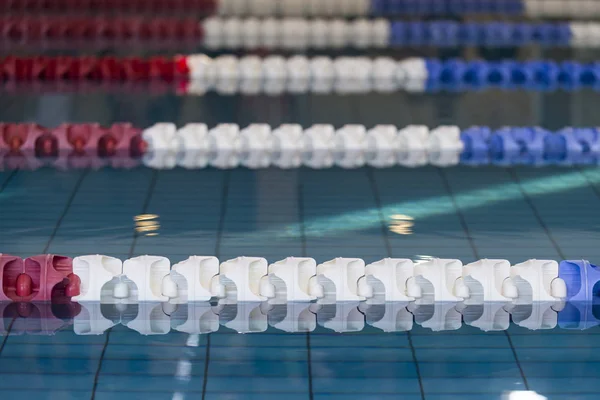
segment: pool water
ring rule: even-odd
[[[389,256],[422,261],[432,257],[457,258],[465,263],[484,258],[508,259],[512,264],[532,258],[600,260],[600,172],[597,168],[470,167],[373,169],[283,170],[153,170],[140,167],[131,169],[0,171],[0,252],[25,257],[46,252],[71,256],[100,253],[124,259],[143,254],[164,255],[174,263],[193,255],[214,255],[223,261],[240,255],[266,257],[271,263],[289,256],[310,256],[321,262],[337,257],[360,257],[369,263]],[[145,315],[140,309],[108,310],[114,316],[103,335],[82,335],[74,313],[92,311],[45,305],[22,307],[3,305],[0,352],[0,398],[63,399],[383,399],[447,400],[462,399],[499,399],[503,392],[533,390],[552,400],[597,399],[600,382],[599,312],[590,305],[542,305],[513,310],[510,324],[498,330],[480,330],[476,322],[458,318],[457,305],[379,310],[355,303],[314,310],[315,320],[290,320],[313,327],[309,333],[285,333],[275,310],[238,305],[226,308],[207,303],[195,310],[192,306],[167,309],[156,305]],[[553,93],[495,92],[432,95],[376,94],[337,97],[332,95],[203,97],[147,96],[142,93],[38,94],[28,92],[1,96],[0,121],[35,121],[52,127],[66,121],[131,122],[141,127],[160,121],[189,122],[283,123],[379,124],[474,125],[542,125],[552,130],[567,125],[592,126],[599,121],[591,92]],[[219,331],[198,335],[178,331],[192,312],[208,313],[207,325]],[[152,214],[153,229],[141,229],[134,217]],[[378,324],[378,313],[390,311],[392,325]],[[160,335],[142,335],[134,328],[142,325]]]

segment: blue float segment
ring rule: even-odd
[[[461,140],[463,144],[463,151],[460,156],[462,164],[473,165],[483,165],[491,163],[504,166],[517,165],[593,165],[600,162],[600,131],[595,128],[566,128],[557,132],[549,132],[540,128],[504,128],[493,132],[487,127],[471,127],[461,132]]]
[[[588,64],[582,65],[582,69],[579,76],[580,82],[582,86],[597,88],[600,86],[600,64],[596,62]]]
[[[429,44],[428,31],[426,30],[423,22],[410,22],[406,24],[406,44],[409,46],[423,46]]]
[[[388,5],[388,0],[371,0],[370,7],[370,14],[374,16],[385,16],[389,14]]]
[[[596,284],[600,281],[600,270],[598,266],[592,264],[586,260],[566,260],[559,263],[559,277],[565,281],[567,288],[567,300],[574,302],[588,302],[592,300],[597,292]]]
[[[524,0],[416,0],[371,0],[370,9],[371,15],[396,16],[400,15],[437,16],[448,16],[453,15],[457,16],[477,14],[516,15],[523,15],[525,12]]]
[[[427,78],[425,84],[425,90],[429,92],[435,92],[440,90],[442,85],[442,78],[441,80],[442,73],[442,69],[445,63],[444,63],[437,59],[426,59],[425,63]]]
[[[517,23],[512,26],[511,36],[512,38],[512,42],[514,46],[521,46],[530,44],[534,42],[534,38],[535,26],[531,24],[525,23]]]
[[[535,61],[533,62],[525,63],[523,67],[529,70],[528,72],[533,75],[533,80],[531,84],[531,89],[544,90],[553,90],[557,87],[558,83],[559,69],[556,63],[549,61]]]
[[[505,9],[506,13],[510,15],[522,15],[525,13],[526,9],[525,4],[525,0],[507,0],[503,2]]]
[[[577,161],[580,164],[596,164],[600,159],[600,133],[598,129],[594,128],[577,128],[572,130],[572,133],[575,139],[581,144],[582,152]]]
[[[570,25],[566,23],[541,23],[533,26],[533,42],[546,46],[567,46],[570,44],[572,35]]]
[[[596,128],[566,128],[553,135],[548,135],[545,140],[546,154],[546,159],[550,162],[557,164],[569,165],[578,164],[583,165],[597,163],[600,157],[600,135]]]
[[[478,89],[483,88],[488,85],[489,66],[490,66],[488,62],[481,61],[477,60],[478,61],[472,61],[467,64],[463,77],[465,85],[469,87],[474,89]]]
[[[553,134],[545,136],[545,157],[548,162],[558,164],[571,165],[577,162],[582,157],[583,151],[583,145],[578,141],[573,133],[573,129],[568,128]]]
[[[401,47],[406,46],[407,40],[407,28],[405,22],[392,22],[390,28],[390,46]]]
[[[489,141],[490,145],[490,155],[492,163],[500,165],[541,165],[545,163],[544,156],[544,141],[549,132],[541,128],[533,127],[531,128],[504,128],[497,131],[493,132]]]
[[[464,77],[466,69],[466,64],[463,60],[453,59],[445,62],[440,66],[440,71],[439,78],[441,87],[448,90],[461,90],[464,86]]]
[[[473,127],[461,132],[461,139],[464,145],[461,155],[461,163],[469,165],[486,165],[490,163],[489,148],[489,142],[492,132],[490,128],[486,127]]]
[[[511,76],[511,85],[515,87],[524,88],[530,88],[534,85],[535,79],[535,75],[533,69],[529,68],[526,64],[518,62],[512,63]]]
[[[568,47],[572,41],[572,31],[569,23],[524,23],[498,22],[461,22],[440,20],[438,21],[414,21],[410,22],[400,21],[391,21],[391,32],[390,43],[394,46],[417,45],[424,45],[440,47],[455,47],[471,45],[493,47],[517,47],[536,44],[549,47]]]
[[[440,21],[429,23],[429,29],[428,38],[430,46],[443,47],[455,47],[461,44],[460,31],[459,26],[456,22]]]
[[[403,5],[403,0],[388,0],[387,9],[386,15],[387,14],[394,15],[402,15],[404,10]]]
[[[465,45],[480,45],[484,43],[483,34],[483,25],[479,23],[475,22],[466,22],[458,25],[459,38],[460,44]]]
[[[583,68],[582,64],[574,61],[567,61],[560,64],[559,70],[558,79],[560,86],[568,90],[573,90],[579,88],[582,84],[582,77],[584,68]]]
[[[482,25],[483,42],[482,44],[487,46],[494,47],[500,47],[513,46],[514,42],[512,38],[512,25],[504,22],[492,22]]]
[[[454,59],[443,61],[429,58],[428,65],[432,68],[429,75],[427,86],[437,90],[444,88],[452,90],[469,88],[478,89],[489,87],[508,89],[518,87],[533,90],[547,91],[554,90],[558,87],[568,90],[573,90],[583,87],[594,88],[600,90],[600,63],[581,63],[574,61],[568,61],[558,64],[552,61],[537,61],[519,62],[512,60],[498,61],[485,61],[479,60],[466,62]],[[419,39],[422,43],[430,41],[426,36]],[[445,40],[443,45],[448,45],[449,41]],[[443,36],[439,31],[436,35]],[[416,39],[410,39],[414,44]],[[454,40],[451,35],[449,40]]]
[[[489,67],[487,73],[487,81],[488,85],[496,87],[505,88],[509,88],[513,86],[512,77],[513,70],[516,68],[517,64],[515,61],[508,61],[494,62],[489,63]]]
[[[584,330],[600,325],[600,321],[594,313],[594,309],[598,306],[592,302],[587,301],[585,302],[567,302],[562,310],[558,311],[558,324],[560,328],[565,329]]]

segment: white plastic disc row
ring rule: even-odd
[[[439,166],[457,165],[464,145],[457,126],[441,126],[432,130],[424,126],[409,126],[400,130],[391,125],[379,125],[369,130],[363,125],[346,125],[336,130],[332,125],[318,124],[305,129],[295,124],[284,124],[275,129],[266,124],[252,124],[241,130],[237,124],[220,124],[211,129],[200,123],[188,124],[178,130],[173,123],[160,123],[144,130],[143,137],[149,148],[143,159],[146,166],[159,169],[169,169],[178,166],[190,169],[205,168],[209,166],[224,169],[235,168],[240,166],[255,169],[273,166],[286,169],[304,166],[312,168],[329,168],[335,166],[346,168],[356,168],[366,165],[383,168],[399,165],[415,167],[429,163]]]
[[[535,18],[543,17],[550,18],[577,18],[586,19],[600,17],[600,2],[593,0],[524,0],[525,15]]]
[[[302,16],[306,15],[315,16],[367,16],[370,11],[371,0],[218,0],[218,13],[221,15],[241,15],[264,16],[281,15],[288,16]]]
[[[335,16],[357,17],[370,15],[373,0],[217,0],[219,15],[238,16],[250,15],[257,16],[270,16],[274,15],[293,16],[314,16],[318,17]],[[574,18],[587,19],[600,16],[600,2],[593,0],[522,0],[523,12],[525,16],[536,18],[542,17],[553,18]],[[413,7],[418,2],[412,2]],[[483,4],[490,3],[484,1]]]
[[[273,49],[277,48],[297,50],[312,48],[318,49],[327,48],[343,48],[349,46],[360,48],[378,47],[383,48],[388,47],[390,35],[390,20],[380,19],[371,20],[365,19],[357,19],[353,21],[342,19],[327,20],[323,19],[308,20],[303,18],[287,18],[283,19],[267,18],[263,19],[253,18],[226,18],[212,17],[205,20],[202,24],[204,31],[204,43],[206,47],[213,49],[227,48],[231,49],[242,48],[252,49],[262,47]]]
[[[571,33],[570,44],[572,47],[591,48],[595,48],[600,47],[600,24],[596,22],[570,22],[570,29]],[[598,6],[600,7],[600,2],[597,2]]]
[[[214,88],[224,93],[241,91],[252,92],[252,87],[256,93],[262,91],[279,93],[287,90],[291,92],[301,93],[309,91],[322,92],[329,92],[341,82],[347,92],[362,92],[372,89],[389,92],[401,89],[418,92],[424,91],[429,76],[425,59],[421,58],[410,58],[397,61],[389,57],[378,57],[373,59],[361,56],[357,57],[340,56],[334,59],[326,56],[309,57],[298,55],[287,58],[275,55],[263,58],[252,55],[240,57],[232,55],[225,55],[211,58],[203,54],[198,54],[184,57],[192,87],[188,88],[188,92],[203,93]]]
[[[188,309],[187,322],[180,330],[202,334],[208,325],[218,328],[220,311],[236,305],[235,319],[224,325],[242,332],[267,330],[269,310],[282,312],[274,326],[291,331],[314,330],[319,311],[329,323],[323,326],[339,331],[362,330],[366,316],[375,320],[373,325],[388,331],[411,329],[412,316],[405,307],[411,310],[427,306],[433,307],[430,324],[422,324],[436,330],[460,328],[462,318],[458,310],[469,310],[469,306],[482,306],[493,311],[490,322],[481,312],[478,318],[469,317],[471,321],[481,320],[479,326],[485,330],[499,329],[497,318],[501,318],[500,329],[508,329],[508,309],[526,305],[559,311],[567,294],[565,282],[558,276],[558,262],[550,260],[531,260],[512,266],[505,260],[482,260],[466,265],[455,259],[435,259],[415,264],[412,260],[387,258],[368,265],[360,258],[339,258],[319,264],[314,259],[290,257],[269,265],[266,259],[257,257],[240,257],[220,263],[217,258],[209,256],[194,256],[172,266],[167,258],[156,256],[140,256],[125,261],[102,255],[77,256],[73,261],[73,272],[81,278],[81,294],[72,300],[94,309],[101,304],[139,304],[136,330],[146,333],[158,324],[152,319],[163,314],[155,312],[157,302],[174,306],[186,304]],[[100,333],[112,326],[107,318],[99,318],[98,311],[78,316],[84,323],[86,333]],[[535,315],[524,325],[532,329],[538,329],[551,322],[556,326],[556,315],[549,319],[543,311],[544,318]],[[165,333],[170,329],[168,312],[163,316]],[[197,304],[217,299],[219,307]]]
[[[512,266],[505,260],[481,260],[464,266],[459,259],[435,259],[415,264],[412,260],[387,258],[365,266],[365,262],[358,258],[337,258],[318,265],[314,259],[292,257],[270,264],[262,257],[240,257],[220,263],[217,258],[208,256],[194,256],[172,266],[168,258],[157,256],[139,256],[125,261],[102,255],[77,256],[73,262],[73,272],[81,278],[81,294],[72,299],[78,302],[99,302],[106,304],[153,302],[169,302],[175,304],[204,301],[217,298],[220,304],[235,304],[239,302],[267,302],[274,304],[317,301],[322,304],[352,301],[366,301],[370,304],[413,301],[417,304],[432,304],[438,302],[462,302],[469,304],[482,304],[486,302],[510,302],[521,304],[544,301],[560,301],[566,298],[566,284],[558,275],[558,262],[549,260],[531,260]]]

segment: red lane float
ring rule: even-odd
[[[0,254],[0,275],[2,291],[0,293],[0,301],[12,301],[15,296],[16,298],[16,285],[18,277],[23,271],[23,262],[22,258],[5,254]]]
[[[72,12],[87,13],[108,12],[112,13],[116,11],[137,13],[142,12],[183,13],[193,13],[199,15],[208,15],[214,13],[216,9],[218,0],[0,0],[0,10],[7,12],[38,12],[42,13],[53,12]]]
[[[132,57],[127,58],[86,56],[76,57],[63,56],[53,57],[42,56],[24,57],[9,56],[0,59],[0,79],[6,81],[55,81],[59,80],[86,81],[150,81],[154,80],[172,82],[176,80],[185,80],[189,76],[179,66],[182,57],[162,57],[158,56],[146,58]]]
[[[148,18],[129,16],[131,17],[120,17],[32,16],[0,16],[0,38],[6,41],[21,42],[28,41],[77,41],[114,40],[118,41],[127,40],[201,40],[203,36],[203,31],[199,20],[195,18],[160,18],[152,17]]]
[[[64,303],[66,299],[79,294],[80,290],[80,279],[73,274],[72,258],[50,254],[30,257],[24,260],[18,257],[2,254],[0,258],[0,266],[2,293],[0,293],[0,300],[7,300],[19,302],[44,301],[56,301]]]
[[[89,158],[94,157],[107,158],[119,156],[138,157],[144,154],[147,146],[141,137],[141,130],[127,123],[118,123],[108,127],[103,127],[98,124],[64,124],[52,129],[29,123],[19,124],[7,123],[0,125],[0,155],[33,155],[38,158],[53,157],[81,158],[85,156]]]

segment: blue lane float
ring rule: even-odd
[[[390,26],[389,46],[394,47],[429,46],[440,47],[474,46],[491,47],[518,47],[532,45],[540,45],[546,47],[567,47],[581,45],[580,35],[581,25],[564,22],[532,23],[522,22],[504,22],[500,21],[486,22],[429,21],[391,21]],[[589,36],[595,32],[588,28],[583,34]]]
[[[44,167],[63,169],[100,168],[104,166],[131,168],[141,163],[151,168],[168,169],[179,167],[197,169],[212,167],[223,169],[243,167],[252,169],[274,167],[289,169],[303,166],[316,169],[337,167],[349,169],[368,165],[377,168],[388,168],[396,166],[417,167],[429,164],[441,167],[449,167],[457,165],[538,166],[552,165],[567,166],[600,164],[600,128],[586,127],[567,127],[554,132],[540,127],[502,127],[495,129],[483,125],[462,129],[457,126],[440,126],[435,128],[419,125],[410,125],[400,129],[392,125],[377,125],[371,128],[361,125],[347,124],[338,128],[327,124],[316,124],[307,128],[296,124],[284,124],[278,127],[272,127],[266,124],[252,124],[243,128],[235,124],[219,124],[211,128],[202,123],[191,123],[179,128],[175,124],[164,122],[143,129],[132,128],[136,134],[135,141],[125,146],[135,146],[135,151],[127,149],[106,153],[104,139],[96,143],[99,134],[111,136],[109,128],[102,128],[95,124],[79,124],[73,127],[56,129],[27,124],[0,124],[0,169],[21,169],[32,170]],[[33,145],[37,139],[42,138],[53,146],[51,153],[45,153]],[[97,132],[96,136],[82,136],[75,141],[64,136],[67,132]],[[87,143],[79,152],[75,146],[79,143]],[[276,143],[282,143],[281,150],[277,150]]]
[[[596,128],[566,128],[554,133],[538,127],[508,127],[493,131],[487,127],[472,127],[461,132],[461,139],[464,145],[463,151],[461,155],[461,163],[469,165],[482,165],[491,164],[503,166],[520,165],[587,165],[596,164],[600,159],[600,134]]]
[[[600,280],[600,268],[586,260],[566,260],[559,263],[559,277],[565,281],[567,288],[567,300],[575,302],[587,302],[591,301],[599,294],[597,285]]]
[[[488,14],[521,15],[526,14],[526,4],[527,0],[490,0],[468,1],[444,0],[371,0],[370,9],[371,14],[377,16],[403,15],[426,16],[443,16],[473,14]]]
[[[573,61],[556,62],[545,60],[534,60],[521,62],[514,60],[490,61],[479,60],[467,61],[460,59],[453,59],[443,60],[432,58],[423,60],[424,70],[420,76],[425,80],[424,88],[426,92],[447,91],[470,91],[488,89],[502,89],[506,90],[519,89],[545,91],[560,89],[571,91],[585,88],[600,89],[600,62],[584,63]]]

